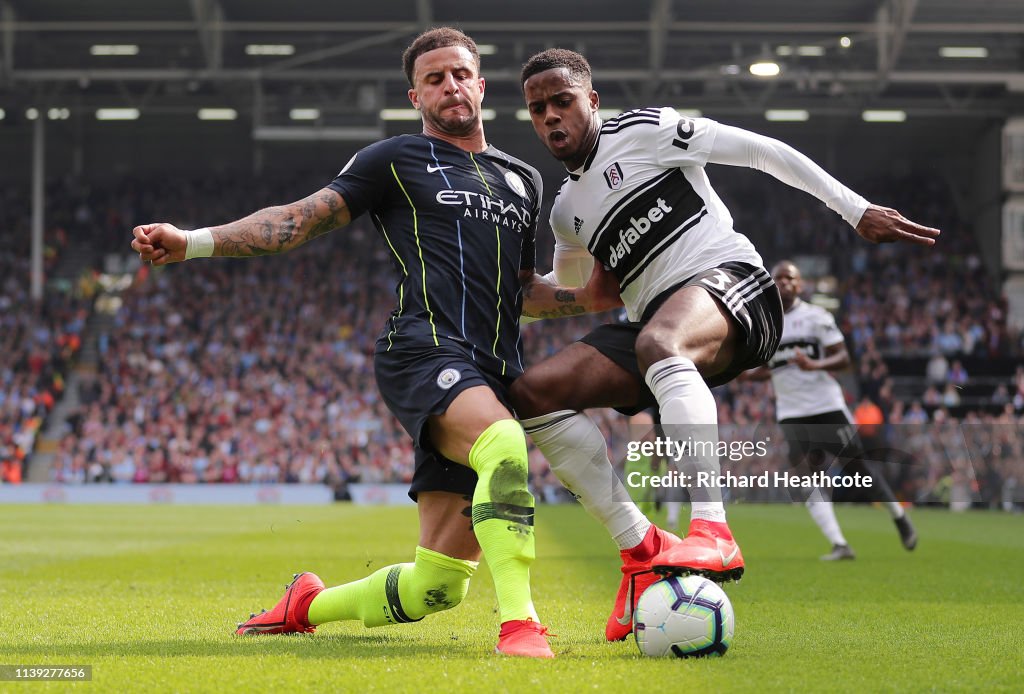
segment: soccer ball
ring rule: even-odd
[[[700,576],[691,575],[683,577],[671,576],[653,584],[639,597],[634,616],[634,633],[640,652],[648,656],[702,657],[723,655],[729,647],[733,638],[735,621],[733,609],[727,596],[718,585]]]

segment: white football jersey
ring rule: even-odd
[[[803,301],[798,298],[792,308],[784,314],[784,323],[780,345],[768,365],[771,369],[771,377],[776,396],[776,410],[778,420],[812,416],[828,412],[841,411],[852,421],[841,387],[834,377],[827,371],[804,371],[791,361],[796,350],[802,350],[812,359],[824,358],[826,348],[843,342],[844,338],[837,326],[833,315],[826,309]]]
[[[645,108],[624,113],[603,123],[596,146],[582,167],[570,173],[555,198],[550,219],[558,250],[584,248],[616,274],[629,320],[639,320],[649,302],[661,293],[698,273],[730,261],[760,266],[764,263],[749,239],[734,230],[732,216],[711,186],[704,170],[720,124],[707,118],[685,118],[672,108]]]

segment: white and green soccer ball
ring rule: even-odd
[[[634,633],[640,652],[648,656],[702,657],[724,655],[733,640],[735,623],[734,612],[728,597],[718,585],[700,576],[691,575],[683,577],[672,576],[652,584],[639,598],[634,615]]]

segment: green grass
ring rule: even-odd
[[[913,516],[922,538],[917,552],[905,553],[885,512],[870,508],[840,508],[838,514],[858,559],[833,565],[816,559],[827,547],[804,509],[797,506],[731,506],[730,522],[741,541],[749,569],[742,583],[726,587],[736,611],[736,640],[725,658],[694,661],[641,659],[633,642],[605,644],[602,629],[617,583],[617,555],[602,530],[577,507],[541,507],[538,516],[538,560],[534,568],[534,595],[541,617],[559,637],[552,642],[559,658],[547,663],[492,656],[497,630],[494,595],[487,569],[480,570],[463,605],[415,624],[367,630],[354,623],[329,624],[312,636],[235,638],[231,628],[251,611],[273,605],[294,570],[315,570],[331,585],[358,578],[383,565],[409,560],[417,535],[414,508],[327,507],[175,507],[8,506],[0,510],[0,664],[92,664],[93,682],[73,686],[94,691],[367,691],[746,691],[809,690],[880,691],[1020,690],[1024,656],[1024,517],[1001,514],[916,511]],[[66,683],[38,684],[33,687],[67,689]]]

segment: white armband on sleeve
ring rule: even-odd
[[[209,228],[203,228],[195,230],[185,230],[186,244],[185,260],[188,260],[199,257],[209,257],[213,255],[214,249],[214,240],[211,232]]]
[[[867,200],[842,184],[809,158],[783,142],[738,128],[720,125],[708,162],[753,168],[769,174],[790,186],[800,189],[816,197],[841,216],[851,226],[856,227],[869,204]]]

